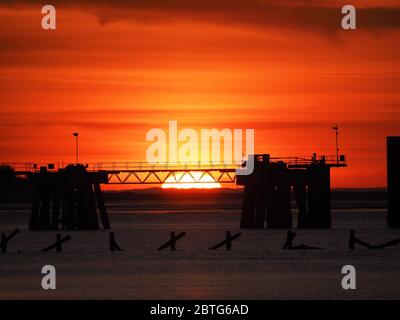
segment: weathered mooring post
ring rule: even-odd
[[[387,205],[388,207],[387,224],[389,228],[400,228],[400,137],[393,136],[389,136],[387,139]]]
[[[97,209],[99,207],[101,221],[105,230],[110,228],[108,217],[102,196],[99,184],[107,181],[107,174],[100,172],[88,172],[82,164],[68,166],[56,172],[47,172],[44,167],[39,173],[35,174],[31,177],[35,186],[33,199],[31,216],[29,226],[30,230],[58,230],[60,222],[62,230],[94,230],[99,228]],[[61,220],[60,217],[60,208],[61,210]]]

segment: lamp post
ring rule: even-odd
[[[336,158],[338,164],[339,162],[339,154],[338,139],[339,131],[338,131],[339,129],[337,124],[333,127],[332,128],[334,131],[335,129],[336,137]]]
[[[77,166],[79,162],[78,153],[78,132],[74,132],[73,135],[75,137],[76,143],[76,164]]]

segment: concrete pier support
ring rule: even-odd
[[[39,222],[38,222],[40,203],[40,196],[39,185],[36,185],[36,186],[33,193],[32,206],[30,219],[29,224],[29,229],[32,230],[39,230]]]
[[[80,173],[79,177],[75,177],[73,188],[74,197],[73,198],[74,204],[76,209],[74,218],[76,225],[76,230],[93,230],[98,229],[99,226],[94,192],[93,185],[89,173],[85,171]]]
[[[45,230],[49,230],[50,228],[50,209],[51,195],[52,197],[51,190],[48,188],[44,187],[43,189],[42,187],[41,201],[41,205],[39,213],[39,225]]]
[[[271,196],[269,198],[270,203],[268,207],[269,209],[267,215],[267,225],[266,225],[268,229],[285,228],[292,228],[292,219],[290,203],[291,187],[287,181],[282,181],[277,185],[272,188]],[[282,176],[283,180],[286,179]]]
[[[269,163],[269,155],[262,155],[256,164],[253,174],[246,176],[238,176],[237,184],[244,185],[243,208],[241,220],[241,228],[292,228],[292,220],[290,204],[291,188],[288,171],[284,163]]]
[[[388,209],[387,220],[387,224],[389,228],[400,228],[400,137],[390,136],[392,137],[387,137],[387,201]]]
[[[46,172],[42,172],[38,175],[40,175],[41,179],[36,181],[33,195],[32,204],[31,215],[29,225],[30,230],[50,230],[51,228],[50,207],[52,195],[52,187],[51,187],[54,183],[54,177]]]
[[[306,228],[307,226],[307,203],[306,199],[307,189],[306,185],[304,181],[299,181],[294,184],[294,188],[293,188],[298,209],[298,228]]]
[[[53,201],[52,212],[50,229],[53,230],[57,230],[58,228],[60,212],[61,198],[61,191],[59,187],[54,189]]]
[[[104,229],[109,229],[111,228],[108,215],[106,209],[102,193],[99,182],[94,184],[94,189],[97,203],[100,214],[100,218]]]
[[[264,188],[258,188],[256,192],[255,207],[256,207],[255,226],[257,228],[263,228],[265,227],[266,215],[265,217],[266,211],[266,203],[265,190],[262,189]]]
[[[58,230],[60,226],[64,230],[94,230],[99,228],[97,208],[99,208],[100,217],[104,228],[109,229],[110,225],[105,205],[103,199],[99,183],[107,180],[106,174],[87,172],[86,168],[82,165],[73,165],[57,172],[40,172],[32,177],[35,187],[30,221],[28,226],[32,230]],[[60,208],[62,212],[60,220]]]
[[[243,228],[255,228],[255,200],[256,196],[255,189],[253,186],[246,186],[244,187],[243,198],[243,203],[241,219],[240,227]]]
[[[270,162],[270,155],[256,155],[254,170],[251,175],[243,176],[237,175],[237,184],[244,186],[243,208],[241,222],[241,228],[265,228],[270,229],[281,228],[288,229],[293,227],[291,204],[291,197],[293,189],[298,210],[298,228],[331,228],[331,200],[330,177],[330,166],[326,164],[325,158],[318,160],[314,159],[306,164],[295,164],[290,167],[284,161]]]
[[[308,208],[308,212],[305,225],[305,228],[331,228],[331,202],[330,179],[330,168],[324,165],[316,165],[308,168],[308,187],[307,192]]]

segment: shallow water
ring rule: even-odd
[[[231,252],[223,250],[211,251],[206,249],[224,239],[226,230],[239,231],[240,210],[236,204],[218,203],[206,204],[196,201],[177,204],[166,202],[138,205],[131,205],[126,201],[115,201],[107,205],[117,241],[125,251],[116,253],[108,252],[108,231],[70,232],[72,240],[64,244],[62,253],[41,253],[41,249],[55,240],[55,232],[27,232],[27,222],[29,218],[29,204],[2,204],[0,208],[0,231],[8,233],[18,227],[22,231],[10,242],[8,254],[0,255],[0,298],[78,298],[189,299],[280,299],[284,298],[317,299],[369,299],[398,298],[400,293],[400,246],[374,250],[358,247],[353,251],[348,250],[348,235],[350,229],[355,229],[357,237],[372,243],[379,243],[400,237],[400,231],[386,229],[386,209],[333,209],[333,228],[329,230],[297,230],[296,245],[301,243],[325,248],[324,250],[286,251],[281,249],[286,237],[286,230],[241,230],[242,236],[233,242],[233,248]],[[52,291],[41,290],[41,267],[46,264],[55,265],[57,272],[57,289]],[[347,264],[355,265],[357,272],[357,290],[346,291],[341,288],[341,267]],[[188,234],[177,243],[177,252],[157,251],[158,247],[169,238],[169,231],[184,232]]]

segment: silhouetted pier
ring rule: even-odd
[[[298,228],[331,228],[331,204],[330,167],[346,167],[345,156],[331,157],[322,156],[317,159],[316,155],[310,158],[271,158],[269,154],[254,155],[254,170],[251,175],[243,176],[237,176],[237,185],[244,185],[244,194],[241,221],[241,228],[292,228],[291,195],[293,189],[298,209]]]
[[[218,162],[199,162],[183,164],[178,163],[165,163],[153,164],[138,162],[113,162],[109,163],[79,164],[58,165],[52,164],[42,165],[31,163],[23,163],[3,164],[14,169],[13,175],[24,176],[34,185],[34,192],[31,215],[29,223],[30,230],[94,230],[99,228],[99,217],[104,229],[110,229],[110,224],[100,185],[105,184],[150,184],[179,183],[183,181],[187,183],[235,183],[235,173],[237,169],[241,168],[240,164],[229,164]],[[204,181],[205,176],[209,177]]]
[[[21,163],[5,164],[13,169],[16,176],[25,176],[34,184],[34,192],[31,215],[29,223],[30,230],[94,230],[99,228],[99,217],[104,229],[110,229],[110,224],[100,185],[105,184],[151,184],[178,183],[182,181],[186,183],[208,183],[212,181],[218,183],[234,183],[236,169],[240,168],[240,164],[227,164],[219,162],[199,162],[183,164],[178,163],[165,163],[153,164],[138,162],[112,162],[108,163],[80,164],[57,165],[53,164],[41,165],[33,163]],[[207,182],[203,178],[208,176]]]
[[[88,172],[84,165],[70,165],[55,172],[49,172],[46,167],[42,167],[38,173],[28,175],[34,185],[34,191],[31,216],[28,227],[32,230],[59,230],[61,226],[61,230],[93,230],[99,228],[98,215],[99,215],[104,228],[109,230],[110,226],[107,212],[103,200],[102,193],[100,187],[100,183],[107,183],[107,174],[102,172]]]
[[[16,175],[25,175],[34,185],[34,194],[29,229],[34,230],[93,230],[99,228],[99,218],[104,228],[109,230],[110,224],[100,185],[105,184],[130,184],[197,183],[235,183],[244,187],[243,209],[240,226],[244,228],[292,228],[291,193],[293,189],[299,211],[298,228],[329,228],[331,224],[330,181],[330,167],[346,167],[345,156],[327,156],[304,158],[273,158],[266,154],[253,156],[255,160],[253,173],[249,175],[238,175],[238,171],[244,168],[246,163],[229,164],[218,162],[177,164],[169,163],[162,164],[128,163],[70,164],[66,166],[27,164],[16,164],[12,166]]]

